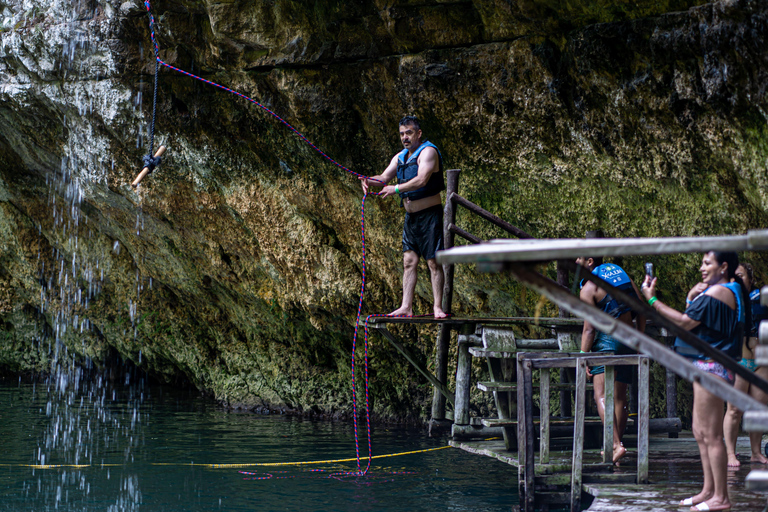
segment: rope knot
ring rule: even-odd
[[[152,156],[148,154],[143,156],[143,163],[144,167],[148,168],[151,173],[155,168],[160,165],[162,158],[161,156],[156,157],[152,157]]]

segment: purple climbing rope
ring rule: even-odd
[[[353,338],[352,357],[352,390],[354,431],[356,455],[358,471],[353,473],[359,476],[365,476],[370,469],[372,460],[371,425],[369,398],[369,385],[368,356],[369,336],[368,323],[371,317],[383,317],[394,316],[381,314],[369,315],[364,321],[364,370],[365,408],[367,427],[368,453],[368,460],[366,468],[362,469],[359,446],[356,380],[355,376],[356,346],[364,296],[366,277],[365,220],[365,200],[368,195],[378,196],[381,192],[373,193],[366,192],[363,196],[361,206],[362,262],[362,282]],[[156,63],[177,72],[233,94],[252,103],[277,120],[328,161],[337,167],[359,178],[372,179],[355,172],[333,159],[289,123],[274,112],[256,100],[244,94],[171,65],[159,58],[159,46],[156,40],[155,31],[155,23],[149,0],[144,0],[149,17],[149,25]],[[154,133],[154,109],[153,105],[152,133]],[[409,317],[413,315],[397,315],[401,317]],[[155,79],[157,83],[157,70]]]

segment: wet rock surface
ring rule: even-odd
[[[360,192],[356,179],[327,162],[266,113],[248,102],[164,68],[160,72],[155,143],[169,146],[167,158],[137,191],[129,187],[148,148],[154,66],[145,9],[139,2],[5,0],[0,7],[0,365],[11,373],[45,372],[52,340],[60,339],[76,364],[118,365],[128,360],[159,380],[190,383],[228,405],[339,416],[351,412],[349,352],[361,277]],[[283,117],[336,160],[362,174],[377,174],[397,150],[396,123],[406,113],[420,116],[426,136],[440,146],[448,168],[461,168],[461,194],[538,237],[579,237],[598,226],[611,236],[674,236],[737,233],[767,225],[766,89],[768,10],[764,2],[636,2],[629,7],[610,2],[499,2],[274,2],[153,2],[162,60],[249,95]],[[367,312],[387,312],[399,304],[402,211],[395,201],[369,198],[366,205]],[[414,419],[427,417],[431,390],[394,350],[373,334],[371,383],[376,417]],[[540,300],[504,276],[478,274],[470,267],[457,268],[456,312],[475,315],[530,315]],[[682,297],[697,278],[697,254],[655,259],[665,299],[682,307]],[[398,334],[431,361],[435,330],[403,328]],[[459,225],[483,239],[504,234],[462,214]],[[431,291],[423,268],[417,292],[417,312],[430,311]],[[621,262],[636,279],[642,275],[641,259]],[[747,255],[763,277],[764,257]]]

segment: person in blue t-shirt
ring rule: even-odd
[[[436,252],[443,249],[443,210],[440,192],[445,189],[442,158],[436,146],[429,141],[423,140],[419,120],[413,116],[406,116],[399,123],[400,138],[404,149],[393,157],[381,175],[360,178],[363,190],[367,194],[370,186],[383,187],[380,196],[386,197],[396,194],[400,196],[406,212],[402,238],[404,271],[402,301],[401,306],[389,315],[396,316],[413,316],[412,307],[416,283],[419,258],[423,257],[427,262],[430,273],[434,300],[433,311],[435,319],[447,317],[442,308],[442,296],[444,277],[442,266],[436,263]],[[397,185],[385,185],[397,177]]]
[[[613,463],[619,460],[628,453],[621,442],[628,418],[627,397],[627,385],[631,383],[632,371],[630,366],[616,366],[614,394],[614,430]],[[591,282],[583,280],[579,299],[626,323],[633,326],[633,317],[631,309]],[[636,286],[620,266],[610,263],[603,263],[602,258],[580,257],[576,262],[613,286],[631,295],[635,295],[639,298],[640,294]],[[610,335],[596,330],[592,324],[585,319],[582,333],[581,352],[606,352],[618,354],[635,353]],[[593,377],[594,395],[601,421],[605,420],[605,366],[594,366],[587,371]],[[636,319],[636,326],[642,333],[645,329],[645,317],[639,314]]]
[[[758,342],[758,328],[761,321],[768,318],[768,309],[760,304],[760,290],[755,281],[752,266],[746,263],[741,263],[736,271],[736,275],[740,277],[749,293],[749,302],[751,310],[751,324],[747,330],[742,349],[740,364],[764,379],[768,379],[768,367],[758,367],[754,358],[754,349]],[[729,467],[739,467],[740,463],[736,453],[736,443],[740,427],[740,423],[743,413],[729,402],[728,404],[723,426],[725,442]],[[754,386],[741,377],[737,375],[735,379],[734,387],[742,392],[747,393],[761,403],[768,404],[768,394]],[[768,460],[761,451],[762,432],[749,432],[751,451],[750,462],[767,464]]]
[[[715,348],[722,351],[736,360],[740,359],[745,325],[749,325],[751,315],[747,290],[736,273],[739,263],[737,253],[709,251],[703,256],[700,270],[703,280],[690,290],[687,297],[687,308],[682,313],[656,299],[656,280],[647,276],[641,288],[643,295],[656,311],[684,329],[688,330]],[[680,502],[680,506],[691,506],[691,512],[706,510],[714,511],[729,510],[731,506],[727,485],[727,458],[723,435],[724,401],[694,381],[693,410],[693,431],[701,456],[703,472],[703,486],[701,492]],[[732,384],[734,380],[733,373],[721,364],[708,358],[677,337],[674,345],[675,351],[688,358],[699,369],[712,374]]]

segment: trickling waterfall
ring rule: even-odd
[[[104,60],[97,52],[94,17],[110,7],[106,2],[49,0],[37,1],[21,0],[7,5],[0,14],[4,27],[31,26],[25,35],[12,30],[2,40],[3,48],[22,57],[43,42],[48,49],[50,42],[34,23],[43,15],[57,18],[46,30],[57,33],[58,46],[48,50],[51,76],[60,81],[56,93],[61,110],[62,140],[60,167],[46,174],[50,217],[37,220],[39,233],[53,247],[51,256],[38,254],[39,266],[41,328],[38,339],[40,355],[51,363],[44,385],[36,384],[36,392],[44,400],[47,423],[34,433],[38,436],[38,447],[32,458],[34,482],[30,486],[51,510],[91,510],[89,472],[81,467],[132,462],[134,449],[143,442],[142,429],[147,417],[143,407],[145,388],[144,380],[133,368],[112,369],[96,368],[82,335],[97,336],[89,319],[89,308],[103,290],[105,254],[110,250],[119,255],[120,243],[116,240],[112,247],[99,247],[94,239],[82,206],[90,190],[106,186],[108,166],[114,166],[106,142],[97,135],[92,125],[92,117],[97,114],[102,118],[110,106],[100,90],[104,71]],[[137,510],[142,502],[139,478],[129,470],[104,469],[121,478],[119,490],[108,510]],[[126,305],[135,337],[139,296],[144,284],[138,269],[136,275],[136,296]],[[142,144],[145,125],[137,125],[137,145]],[[141,92],[135,98],[136,117],[141,118]],[[140,232],[143,223],[140,211],[136,221],[136,233]],[[68,466],[57,471],[50,466]]]

